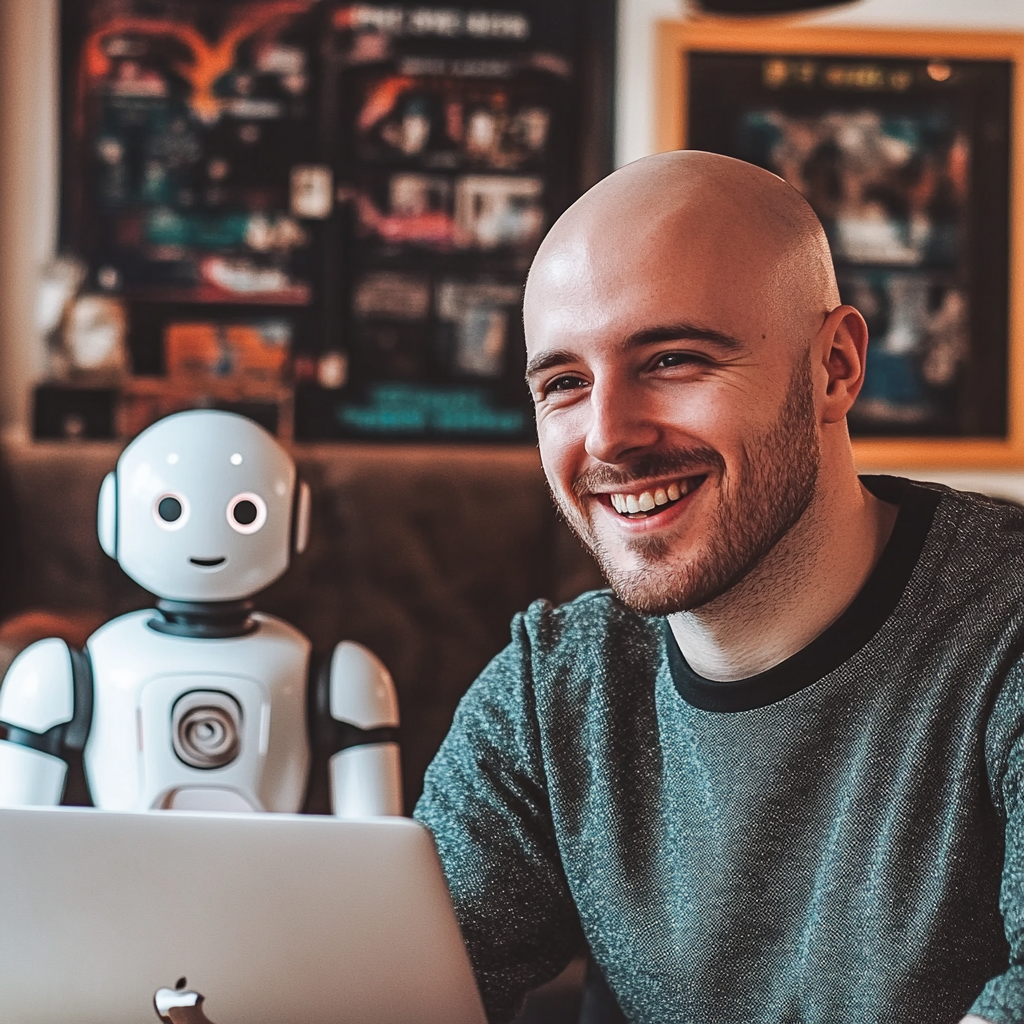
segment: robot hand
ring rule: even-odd
[[[331,805],[334,814],[343,817],[360,817],[402,814],[403,805],[397,730],[399,723],[398,705],[393,682],[384,665],[369,650],[357,643],[349,641],[337,644],[326,670],[326,677],[318,681],[317,722],[315,728],[327,747]]]
[[[59,805],[64,794],[69,765],[80,761],[91,718],[92,684],[88,659],[81,653],[72,651],[62,639],[50,638],[31,644],[14,660],[0,688],[0,807]]]

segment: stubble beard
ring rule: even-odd
[[[663,534],[631,537],[624,545],[634,560],[644,563],[636,569],[622,568],[594,529],[592,519],[578,506],[555,494],[555,499],[566,521],[591,553],[616,596],[628,607],[643,614],[662,615],[699,608],[725,593],[749,574],[801,518],[814,497],[820,463],[820,449],[816,428],[810,365],[802,362],[793,373],[780,417],[761,436],[743,445],[736,488],[732,494],[720,490],[720,500],[705,531],[707,542],[694,557],[681,563],[671,558],[674,538]],[[712,475],[724,482],[725,460],[712,448],[698,447],[649,454],[638,460],[626,473],[602,466],[583,473],[573,484],[574,494],[581,497],[598,486],[627,485],[629,481],[655,477],[683,477],[712,468]]]

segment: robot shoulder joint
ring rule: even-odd
[[[20,653],[11,665],[0,687],[0,722],[8,726],[40,733],[73,720],[75,710],[75,674],[71,651],[63,639],[49,638],[34,643]]]
[[[399,725],[398,701],[391,676],[381,661],[365,647],[352,641],[345,641],[335,645],[330,664],[330,714],[335,720],[347,722],[363,730],[393,728]]]

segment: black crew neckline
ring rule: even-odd
[[[791,696],[836,669],[870,641],[896,608],[923,550],[942,492],[901,478],[881,476],[864,476],[860,480],[878,498],[897,505],[899,510],[889,539],[877,563],[861,590],[841,616],[812,642],[781,663],[757,675],[730,682],[712,681],[697,674],[684,659],[666,618],[664,624],[669,666],[676,690],[684,700],[702,710],[724,712],[748,711],[772,704]]]

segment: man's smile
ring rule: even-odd
[[[697,487],[705,479],[703,475],[683,478],[665,485],[630,493],[614,493],[608,496],[612,505],[618,513],[629,517],[638,516],[644,517],[664,506],[672,505]]]
[[[668,511],[677,507],[688,496],[701,486],[707,478],[706,473],[658,483],[615,492],[593,494],[599,503],[615,513],[620,520],[642,520],[661,519]]]

